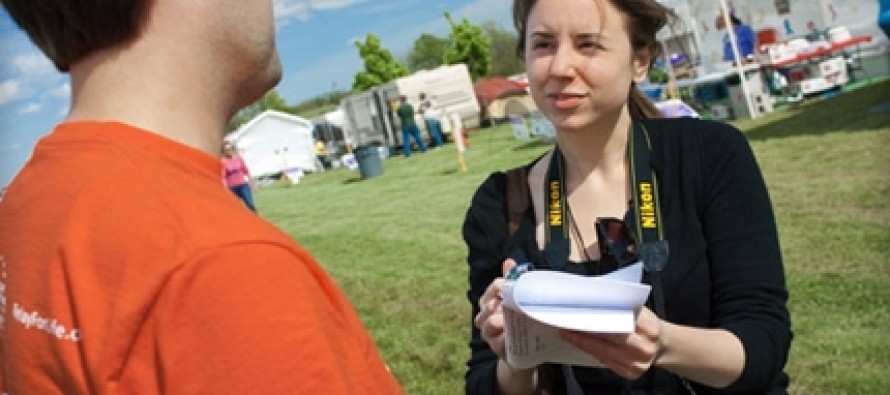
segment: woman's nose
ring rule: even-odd
[[[564,45],[559,45],[556,49],[553,55],[550,67],[550,74],[557,77],[573,77],[575,72],[576,60],[576,54],[570,46]]]

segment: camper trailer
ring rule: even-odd
[[[418,95],[422,92],[432,99],[442,116],[443,132],[447,135],[453,131],[448,118],[453,114],[459,114],[465,127],[476,127],[479,123],[479,105],[476,99],[471,78],[465,64],[442,66],[432,70],[420,71],[414,74],[397,79],[366,91],[343,98],[341,104],[346,120],[345,132],[349,143],[356,146],[367,145],[387,146],[393,149],[400,149],[402,140],[401,131],[395,111],[398,105],[399,96],[405,95],[410,104],[416,108],[420,105]],[[416,113],[418,125],[423,129],[424,122]]]

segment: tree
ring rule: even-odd
[[[450,46],[446,51],[444,57],[445,64],[465,63],[473,80],[488,75],[489,69],[491,65],[490,42],[484,31],[477,25],[472,24],[465,18],[459,23],[455,23],[450,15],[447,11],[444,15],[451,27],[451,31],[449,37]]]
[[[490,76],[509,76],[521,73],[525,71],[525,66],[522,61],[518,56],[516,50],[518,39],[517,35],[512,31],[502,29],[494,21],[488,21],[481,26],[491,41],[491,53],[492,65],[487,75]]]
[[[390,51],[381,46],[379,38],[372,33],[368,33],[365,42],[357,41],[355,43],[360,55],[364,62],[365,70],[357,73],[354,78],[353,91],[358,92],[364,91],[374,86],[382,84],[408,74],[407,69],[400,63],[394,59]]]
[[[415,41],[412,51],[406,56],[406,64],[409,70],[413,72],[425,69],[433,69],[443,64],[444,54],[449,44],[449,40],[424,33]]]
[[[274,110],[289,113],[293,112],[292,108],[288,106],[283,97],[274,90],[270,90],[263,95],[259,100],[239,110],[229,122],[228,127],[228,131],[233,131],[266,110]]]

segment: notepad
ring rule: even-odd
[[[651,289],[649,285],[641,283],[643,264],[638,262],[614,272],[599,276],[584,276],[548,270],[535,270],[527,272],[515,279],[507,281],[502,291],[505,325],[506,358],[508,363],[517,368],[529,368],[544,363],[558,363],[585,366],[603,366],[596,359],[559,338],[558,329],[565,329],[595,333],[630,333],[634,331],[636,311],[644,305]]]

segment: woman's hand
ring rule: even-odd
[[[561,338],[593,356],[616,374],[630,380],[637,379],[654,365],[659,356],[663,353],[665,347],[662,338],[662,321],[648,309],[643,307],[637,316],[635,330],[632,334],[596,334],[565,330],[560,331]]]
[[[474,324],[480,331],[482,338],[487,341],[490,347],[501,359],[505,359],[504,322],[504,318],[502,306],[502,297],[501,293],[505,281],[504,277],[517,263],[511,259],[506,259],[502,265],[502,270],[503,276],[494,280],[488,287],[485,292],[479,300],[479,304],[480,310],[474,319]]]
[[[505,277],[517,263],[512,259],[506,259],[502,265],[502,277],[495,279],[488,287],[485,292],[479,300],[480,311],[474,319],[474,324],[480,331],[482,337],[499,357],[497,368],[497,380],[499,392],[506,395],[513,394],[530,394],[536,386],[536,378],[535,369],[515,369],[506,362],[505,351],[504,317],[502,303],[502,291],[505,281]]]

